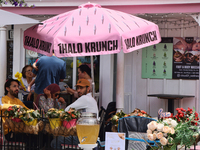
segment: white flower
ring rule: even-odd
[[[174,134],[175,132],[174,128],[172,127],[168,129],[171,130],[169,132],[170,134]]]
[[[163,136],[160,140],[160,142],[162,145],[166,145],[168,142],[168,140],[164,137]]]
[[[155,121],[152,121],[147,125],[148,129],[149,129],[153,131],[157,128],[157,124],[159,124]]]
[[[150,134],[152,134],[152,131],[148,129],[147,131],[147,135]]]
[[[168,119],[164,119],[166,120],[162,121],[168,124],[172,123],[170,122],[172,121]]]
[[[169,127],[168,126],[164,126],[163,129],[164,134],[165,133],[169,133],[170,131]]]
[[[163,137],[163,134],[164,133],[160,132],[156,134],[156,136],[159,140],[160,139]]]
[[[159,123],[157,126],[157,131],[163,131],[164,124]]]
[[[171,123],[172,127],[175,128],[176,127],[178,123],[177,124],[176,120],[172,120]]]
[[[156,138],[156,134],[148,134],[147,136],[150,141],[154,141]]]

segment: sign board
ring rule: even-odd
[[[105,143],[105,150],[125,150],[125,133],[110,132],[106,132]]]
[[[164,79],[164,78],[168,79],[172,79],[172,64],[173,46],[173,38],[162,38],[162,39],[161,43],[151,46],[147,47],[142,49],[142,78],[159,78]]]

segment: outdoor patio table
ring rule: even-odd
[[[178,100],[189,97],[195,97],[191,95],[182,95],[168,94],[150,94],[146,96],[151,97],[157,97],[161,99],[168,99],[168,112],[170,112],[174,114],[174,100]]]

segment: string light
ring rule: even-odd
[[[159,27],[160,30],[179,30],[183,29],[186,30],[186,29],[199,27],[199,24],[190,16],[193,15],[198,15],[198,13],[168,13],[162,14],[164,13],[156,14],[150,14],[144,13],[146,14],[138,14],[137,16],[148,20],[155,23],[159,25],[165,24],[169,24],[171,26],[175,26],[171,28],[169,26],[166,28]],[[198,19],[198,16],[197,17]]]

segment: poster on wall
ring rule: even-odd
[[[196,38],[198,37],[175,37],[173,40],[173,72],[173,79],[199,79],[199,64],[200,46],[200,37]]]
[[[164,79],[164,78],[168,79],[172,79],[172,64],[173,46],[173,38],[162,38],[162,39],[161,43],[151,46],[147,47],[142,49],[142,78],[159,78]]]

